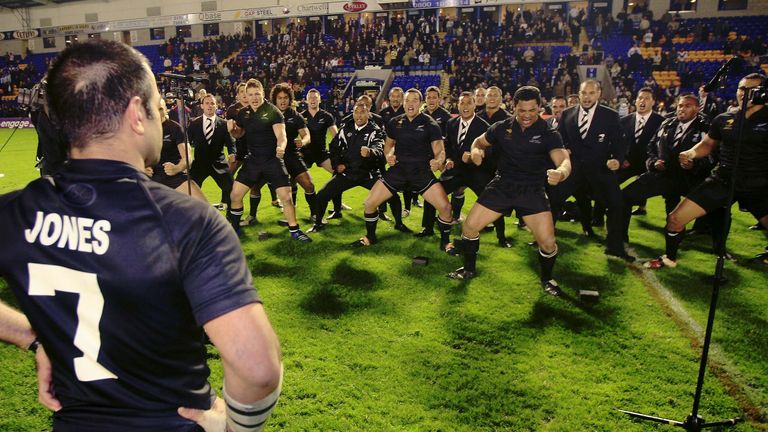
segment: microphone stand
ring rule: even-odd
[[[736,179],[735,178],[740,157],[744,126],[748,101],[750,97],[749,93],[745,91],[738,116],[738,129],[733,162],[731,172],[728,197],[724,210],[724,221],[722,231],[722,239],[717,246],[717,259],[707,322],[698,375],[691,413],[682,422],[630,411],[618,409],[617,410],[634,418],[649,421],[666,424],[682,428],[690,432],[698,432],[704,429],[723,426],[732,426],[742,421],[739,417],[713,422],[706,422],[699,414],[699,408],[706,371],[717,304],[721,284],[725,258],[726,244],[731,218],[731,208],[734,200]],[[726,74],[719,71],[720,79]],[[722,67],[725,68],[728,63]]]
[[[185,94],[186,87],[176,87],[172,85],[171,91],[175,92],[176,100],[176,104],[178,112],[179,123],[181,127],[184,138],[186,171],[188,176],[187,184],[188,196],[192,196],[191,184],[192,180],[189,176],[191,172],[190,165],[190,154],[188,132],[187,124],[188,120],[186,111]],[[175,77],[170,79],[175,81]]]

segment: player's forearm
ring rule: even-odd
[[[563,180],[567,179],[569,176],[571,172],[571,163],[569,158],[565,158],[558,166],[555,171],[559,171],[563,176]]]
[[[36,336],[27,318],[20,312],[8,306],[0,301],[0,340],[16,345],[23,349],[27,349],[36,338]]]
[[[471,146],[470,151],[477,149],[478,150],[483,150],[483,151],[489,148],[490,147],[490,143],[488,143],[482,136],[477,138],[473,141],[473,142]]]

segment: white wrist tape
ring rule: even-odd
[[[264,398],[251,404],[244,404],[235,400],[227,394],[226,387],[224,383],[223,394],[226,405],[227,422],[228,430],[234,432],[257,432],[261,431],[274,410],[281,392],[283,379],[283,367],[281,363],[279,384],[275,390]]]

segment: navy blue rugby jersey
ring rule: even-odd
[[[561,136],[557,131],[549,127],[546,121],[540,118],[529,127],[524,132],[514,116],[493,124],[485,134],[486,140],[492,145],[491,149],[497,160],[498,173],[503,179],[522,184],[538,185],[545,186],[547,181],[547,169],[554,168],[549,154],[551,150],[564,148]]]
[[[0,250],[0,276],[5,278],[54,363],[54,384],[63,409],[54,415],[54,430],[67,432],[98,430],[121,431],[154,430],[187,431],[195,425],[175,414],[178,406],[209,408],[212,395],[201,326],[212,319],[250,303],[260,302],[236,234],[225,220],[208,205],[156,183],[126,163],[104,160],[71,160],[54,176],[34,180],[25,189],[0,196],[0,235],[4,246]]]
[[[432,147],[432,142],[438,140],[442,140],[442,133],[439,126],[436,121],[429,116],[423,113],[419,113],[410,121],[405,113],[395,117],[388,123],[386,132],[387,137],[395,140],[395,153],[398,163],[403,162],[403,163],[428,164],[435,156]]]

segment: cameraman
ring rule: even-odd
[[[744,116],[742,143],[738,143],[739,123],[742,119],[740,111],[721,114],[714,119],[708,132],[699,143],[692,148],[679,154],[680,165],[685,169],[691,169],[696,159],[708,157],[719,144],[719,164],[702,184],[692,190],[669,216],[665,230],[666,254],[644,264],[648,268],[676,267],[678,250],[686,224],[692,220],[724,207],[727,203],[731,181],[735,181],[735,193],[734,200],[739,202],[740,207],[746,209],[755,216],[763,227],[768,227],[768,110],[765,106],[765,76],[754,73],[746,76],[739,82],[737,97],[738,107],[742,106],[743,97],[749,98]],[[737,167],[734,166],[737,145],[742,145]]]
[[[38,136],[37,160],[41,175],[52,175],[58,172],[62,165],[67,160],[67,150],[68,142],[65,135],[54,125],[48,115],[48,109],[45,101],[46,81],[45,76],[42,81],[36,85],[28,92],[29,96],[29,100],[22,100],[21,94],[19,100],[20,104],[29,106],[30,110],[30,117]]]

